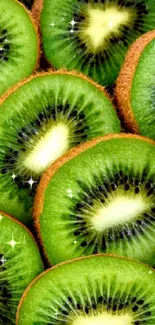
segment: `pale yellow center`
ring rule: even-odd
[[[146,211],[147,205],[144,199],[141,195],[133,196],[124,196],[124,198],[121,194],[120,196],[112,197],[111,200],[106,202],[103,207],[99,208],[97,214],[92,217],[92,223],[94,227],[97,231],[101,231],[105,230],[110,227],[113,227],[126,222],[130,221]]]
[[[105,41],[108,36],[112,33],[119,34],[120,30],[120,26],[128,24],[130,20],[130,12],[127,10],[119,10],[119,8],[115,8],[111,7],[113,8],[108,8],[105,10],[95,9],[91,9],[88,11],[89,19],[88,27],[83,30],[82,33],[84,33],[85,38],[90,40],[92,46],[96,49],[102,45]]]
[[[132,316],[128,314],[120,315],[112,315],[105,312],[100,315],[98,315],[92,316],[94,315],[87,316],[89,315],[84,316],[80,316],[75,319],[72,323],[72,325],[132,325],[133,323]]]
[[[28,169],[29,170],[37,174],[39,174],[43,172],[48,166],[54,162],[54,161],[65,153],[69,147],[69,131],[67,126],[62,124],[58,124],[58,125],[53,126],[49,129],[47,133],[42,136],[36,143],[34,148],[33,149],[30,153],[26,152],[24,157],[21,157],[22,161],[22,165]]]

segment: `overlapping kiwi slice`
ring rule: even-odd
[[[147,263],[151,265],[155,265],[155,154],[155,146],[154,142],[135,135],[114,135],[96,139],[76,149],[72,150],[62,159],[54,164],[53,167],[48,169],[42,177],[34,202],[34,215],[36,226],[44,251],[49,263],[54,264],[80,256],[104,252],[109,253],[115,253],[122,256],[128,256]]]
[[[65,0],[35,0],[38,8],[42,7],[41,16],[41,28],[43,47],[46,56],[49,61],[54,67],[59,68],[75,69],[81,71],[103,85],[109,85],[114,83],[124,59],[128,46],[138,37],[142,34],[155,28],[155,4],[154,0]]]
[[[43,271],[43,267],[39,251],[36,244],[34,239],[29,231],[21,224],[14,219],[4,213],[0,211],[0,325],[10,325],[15,324],[16,312],[19,301],[24,291],[33,279]]]
[[[155,52],[155,30],[150,32],[149,32],[139,38],[131,47],[128,53],[120,74],[117,81],[116,90],[115,94],[118,104],[118,108],[123,119],[127,127],[131,130],[135,132],[149,137],[155,140],[155,66],[154,62]]]
[[[7,91],[8,88],[15,84],[19,81],[29,76],[35,68],[37,62],[38,56],[38,42],[36,33],[34,25],[28,13],[22,4],[17,1],[13,0],[0,0],[0,95]]]
[[[115,111],[110,101],[104,92],[103,88],[98,86],[86,78],[75,73],[61,72],[42,74],[31,78],[21,86],[16,88],[4,101],[0,107],[0,208],[27,224],[31,219],[31,211],[34,192],[43,171],[53,162],[70,148],[97,136],[116,132],[120,133],[120,123]]]
[[[99,325],[103,324],[108,325],[150,325],[155,323],[155,272],[149,267],[140,263],[126,259],[101,254],[97,256],[90,256],[61,264],[48,270],[39,276],[26,290],[19,304],[17,316],[17,325],[32,325],[53,324],[58,325],[62,324],[77,325]]]

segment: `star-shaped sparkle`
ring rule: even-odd
[[[73,28],[76,23],[74,19],[72,19],[71,23],[70,21],[71,26],[73,26]]]
[[[28,183],[30,186],[31,189],[36,182],[37,184],[37,181],[34,181],[32,177],[25,183]]]
[[[77,244],[77,240],[73,240],[75,241],[72,243]]]
[[[50,24],[53,28],[55,25],[55,23],[53,22]]]
[[[16,175],[13,173],[11,176],[13,180],[16,178]]]
[[[10,242],[7,242],[7,244],[9,244],[12,248],[13,250],[14,248],[17,244],[18,244],[20,243],[15,241],[13,235],[12,238]]]

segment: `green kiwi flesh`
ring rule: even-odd
[[[49,62],[56,68],[66,68],[69,70],[75,69],[84,73],[103,85],[108,85],[113,84],[117,77],[121,66],[124,60],[127,49],[132,42],[142,34],[153,29],[155,25],[155,4],[154,0],[104,0],[76,0],[72,1],[68,0],[43,0],[43,8],[41,14],[41,29],[44,53]]]
[[[137,64],[133,78],[132,83],[130,94],[130,106],[134,115],[137,125],[138,123],[139,133],[155,140],[155,112],[154,114],[155,108],[155,66],[154,62],[155,48],[155,39],[154,37],[144,49]]]
[[[17,325],[67,324],[68,325],[99,325],[103,324],[108,325],[128,325],[155,324],[155,272],[149,267],[140,263],[114,256],[102,255],[91,256],[64,263],[50,269],[37,278],[28,288],[25,292],[19,304],[17,315]]]
[[[38,57],[38,42],[36,32],[33,24],[30,18],[28,13],[22,5],[18,2],[14,0],[0,0],[0,96],[4,93],[12,86],[21,80],[29,76],[33,71],[36,65]]]
[[[118,137],[114,135],[108,139],[103,140],[73,157],[57,169],[52,177],[46,182],[46,172],[42,179],[43,189],[41,184],[38,193],[34,202],[34,208],[39,205],[40,207],[36,221],[38,232],[46,257],[51,264],[56,264],[60,262],[81,256],[99,253],[112,253],[137,259],[151,265],[155,265],[155,152],[155,145],[135,136],[120,136]]]
[[[35,241],[29,231],[21,224],[15,220],[1,212],[0,213],[0,325],[10,325],[15,324],[16,314],[17,307],[20,299],[24,291],[31,281],[43,271],[43,267],[40,255]]]
[[[87,79],[78,75],[69,73],[56,72],[33,77],[16,90],[4,101],[0,107],[0,209],[11,214],[25,223],[32,221],[31,212],[34,192],[42,173],[50,164],[64,153],[70,148],[80,143],[100,135],[104,135],[110,133],[120,132],[120,123],[115,111],[110,101],[103,91],[98,88]]]

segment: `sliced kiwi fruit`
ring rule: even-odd
[[[29,13],[21,3],[17,1],[13,0],[0,0],[0,96],[4,93],[12,86],[21,80],[29,76],[33,71],[37,63],[39,50],[38,45],[38,39],[34,25]]]
[[[38,7],[41,12],[40,23],[44,53],[49,62],[56,68],[66,68],[69,70],[75,69],[84,73],[103,85],[109,85],[113,84],[117,77],[121,66],[124,60],[126,52],[130,44],[134,41],[141,35],[155,28],[155,1],[153,0],[63,0],[36,0],[35,8]],[[38,9],[36,11],[37,16],[38,18]]]
[[[17,318],[17,325],[32,325],[53,324],[58,325],[62,324],[83,325],[99,325],[103,324],[108,325],[150,325],[155,323],[155,272],[148,266],[138,262],[114,256],[102,255],[95,256],[95,255],[63,263],[44,272],[30,284],[23,295],[18,307]]]
[[[151,265],[155,265],[155,154],[155,144],[154,142],[135,135],[122,134],[120,135],[110,135],[102,138],[98,138],[84,144],[80,148],[76,148],[72,150],[45,172],[41,179],[35,198],[33,211],[35,223],[39,239],[43,247],[45,256],[50,264],[56,264],[60,262],[81,256],[105,252],[131,257]]]
[[[55,160],[72,147],[97,136],[111,133],[120,132],[120,123],[115,111],[110,100],[105,93],[104,89],[85,77],[72,72],[61,72],[47,73],[32,77],[14,90],[0,105],[0,208],[4,211],[11,214],[25,223],[32,221],[32,216],[31,211],[34,192],[43,171]]]
[[[155,140],[155,66],[154,62],[155,50],[155,30],[150,32],[149,32],[142,36],[135,42],[134,42],[129,51],[117,81],[115,95],[118,105],[118,109],[122,118],[128,129],[133,132],[138,133],[151,138]]]
[[[0,325],[10,325],[15,324],[16,313],[18,304],[21,297],[24,291],[31,281],[43,271],[43,266],[37,245],[31,233],[20,223],[18,221],[7,215],[4,212],[0,211]]]

